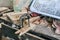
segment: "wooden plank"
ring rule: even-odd
[[[9,19],[5,16],[7,15],[0,17],[0,18],[5,20],[9,21],[11,20],[7,20]]]
[[[7,13],[7,16],[12,20],[18,20],[20,16],[28,12],[19,12],[17,13]]]
[[[1,24],[6,26],[10,28],[15,30],[19,30],[20,29],[13,28],[10,26],[6,24],[2,23]]]
[[[30,36],[31,36],[40,40],[46,40],[42,38],[37,36],[30,33],[25,33]]]
[[[30,23],[33,23],[37,25],[40,24],[40,20],[41,20],[39,16],[35,17],[32,17],[29,19]],[[28,21],[27,19],[26,21]]]
[[[0,7],[0,12],[2,12],[8,10],[8,8],[6,7]]]
[[[13,13],[15,12],[11,13],[7,13],[7,18],[8,16],[9,20],[16,24],[19,24],[19,20],[22,15],[28,12],[21,12]]]
[[[20,36],[26,33],[30,30],[34,28],[36,25],[31,23],[29,24],[33,26],[27,27],[29,26],[26,26],[15,32],[15,34],[19,34]]]

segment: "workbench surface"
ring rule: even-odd
[[[54,34],[54,33],[51,29],[50,27],[45,27],[41,25],[38,25],[38,26],[34,28],[34,30],[35,32],[44,34],[52,37],[56,38],[60,40],[60,35],[58,35]]]

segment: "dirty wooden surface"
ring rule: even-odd
[[[60,40],[60,35],[57,35],[52,32],[50,27],[47,27],[43,25],[36,25],[38,26],[34,28],[36,29],[32,30],[38,33],[40,33],[51,36],[52,37],[54,37]]]

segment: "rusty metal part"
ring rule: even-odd
[[[24,27],[23,22],[27,20],[25,19],[28,19],[28,24],[30,27],[30,23],[29,25],[30,21],[29,23],[30,15],[26,13],[27,14],[23,14],[20,18],[20,26],[23,27]]]

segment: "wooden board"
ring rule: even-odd
[[[21,16],[26,13],[28,12],[20,12],[16,13],[12,12],[13,13],[7,13],[7,18],[8,16],[9,20],[16,24],[20,23],[19,22],[19,20],[20,16]]]
[[[0,7],[0,12],[2,12],[8,10],[8,8],[6,7]]]
[[[30,30],[34,28],[36,25],[31,23],[30,22],[30,27],[26,26],[15,32],[15,34],[19,34],[20,32],[20,36],[26,33]],[[32,26],[31,27],[31,25],[32,25]]]

